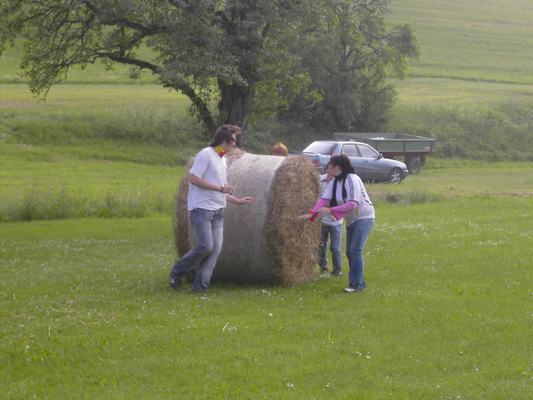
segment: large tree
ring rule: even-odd
[[[233,123],[245,128],[254,109],[256,114],[267,115],[288,107],[296,97],[306,98],[313,79],[329,81],[315,83],[315,88],[323,92],[325,101],[336,101],[327,92],[324,85],[343,86],[340,63],[327,74],[319,74],[313,66],[313,52],[329,54],[337,58],[338,37],[330,33],[345,29],[354,41],[359,35],[372,42],[372,50],[354,54],[352,48],[344,48],[352,59],[356,57],[366,68],[376,62],[387,65],[393,62],[400,63],[406,52],[392,52],[396,45],[384,36],[373,38],[376,33],[383,35],[383,30],[366,29],[373,24],[382,26],[382,10],[386,2],[382,0],[102,0],[2,0],[0,4],[0,52],[6,40],[21,36],[26,44],[22,67],[30,79],[30,86],[33,91],[45,94],[51,86],[65,78],[72,65],[86,66],[98,60],[131,65],[133,76],[140,70],[147,70],[158,76],[162,84],[188,96],[195,114],[210,133],[220,123]],[[349,18],[337,18],[339,5],[354,3]],[[346,92],[364,90],[364,85],[356,87],[346,86]],[[304,46],[309,46],[308,52],[301,51]]]
[[[285,64],[292,58],[283,42],[287,32],[294,29],[298,11],[303,1],[248,0],[4,0],[0,6],[0,40],[19,35],[25,39],[25,55],[22,66],[31,79],[30,86],[36,93],[44,93],[55,83],[63,79],[71,66],[92,64],[98,59],[113,63],[128,64],[137,69],[149,70],[158,76],[163,85],[180,91],[190,98],[194,111],[210,132],[220,122],[234,123],[245,127],[251,110],[254,87],[261,81],[279,78],[279,73],[270,64]],[[215,101],[217,110],[212,110],[210,106]],[[152,51],[138,51],[147,48]]]

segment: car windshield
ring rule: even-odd
[[[334,143],[330,142],[327,142],[317,141],[312,143],[303,150],[304,153],[315,153],[327,155],[331,155],[333,153],[334,147]]]

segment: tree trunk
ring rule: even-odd
[[[208,137],[211,137],[214,133],[216,129],[216,124],[214,119],[207,105],[190,87],[183,85],[179,86],[179,85],[170,86],[172,85],[167,85],[167,87],[172,87],[179,93],[183,93],[190,99],[193,104],[193,112],[201,122],[204,126],[207,132]]]
[[[248,87],[239,86],[235,84],[228,85],[223,82],[219,82],[219,85],[221,98],[218,105],[219,113],[219,117],[222,123],[233,124],[239,126],[244,134],[246,128],[251,109],[252,96],[251,89]],[[244,144],[244,138],[242,133],[237,139],[237,145],[242,148]]]

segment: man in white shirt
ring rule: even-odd
[[[173,289],[178,290],[184,276],[195,269],[195,274],[192,286],[192,290],[196,292],[203,292],[207,291],[214,268],[222,248],[223,238],[223,225],[224,209],[228,201],[238,205],[249,204],[254,200],[248,196],[237,198],[233,196],[234,186],[227,184],[227,166],[225,154],[235,148],[236,135],[240,133],[240,128],[233,125],[222,125],[217,131],[210,145],[199,152],[196,156],[192,167],[189,171],[189,188],[187,202],[190,223],[196,234],[196,244],[191,250],[175,263],[170,274],[170,284]]]

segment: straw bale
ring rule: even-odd
[[[225,211],[224,228],[224,244],[213,275],[213,281],[244,283],[279,283],[288,285],[313,279],[316,262],[316,255],[319,239],[319,224],[312,224],[296,219],[300,215],[307,212],[313,205],[319,193],[318,175],[309,161],[300,157],[289,157],[269,156],[249,154],[239,150],[231,153],[228,157],[228,183],[236,186],[235,197],[250,195],[255,199],[252,205],[240,206],[229,204]],[[193,233],[185,222],[187,217],[186,202],[188,186],[188,176],[182,182],[177,196],[176,215],[177,220],[176,243],[179,254],[183,255],[194,241]]]
[[[189,174],[188,172],[192,166],[194,160],[190,160],[185,167],[184,175],[178,187],[178,191],[175,196],[173,221],[175,244],[177,252],[180,257],[186,254],[190,250],[189,235],[188,219],[187,199],[189,183]]]
[[[291,284],[312,279],[315,265],[320,233],[320,224],[295,220],[296,216],[306,213],[312,208],[319,195],[319,178],[317,172],[307,159],[300,157],[287,158],[278,169],[272,181],[267,216],[265,226],[265,234],[268,245],[268,255],[271,271],[283,284]]]

